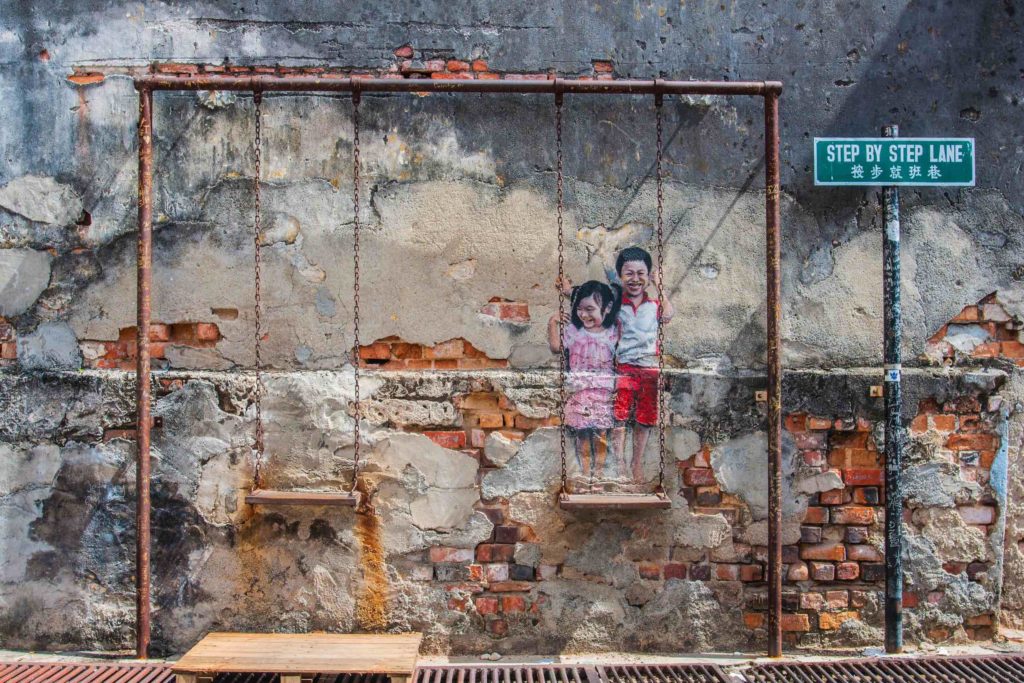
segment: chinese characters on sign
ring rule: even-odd
[[[815,185],[906,185],[973,186],[975,182],[975,167],[974,140],[970,138],[956,139],[924,138],[814,138]]]

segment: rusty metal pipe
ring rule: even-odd
[[[781,92],[782,83],[775,81],[736,81],[609,80],[605,81],[555,78],[540,80],[497,80],[396,78],[392,79],[332,77],[286,74],[261,74],[241,76],[234,75],[203,74],[186,76],[152,75],[136,77],[135,84],[136,89],[163,90],[217,90],[278,92],[349,92],[355,89],[365,92],[447,92],[503,94],[512,93],[543,93],[606,94],[748,95],[764,95]]]
[[[143,87],[139,92],[138,240],[137,245],[137,445],[136,490],[137,503],[136,520],[136,656],[141,659],[147,659],[150,639],[150,551],[151,545],[150,522],[150,465],[151,393],[150,384],[151,364],[149,342],[151,307],[152,245],[152,181],[153,167],[152,126],[152,90]]]
[[[782,418],[781,365],[780,348],[781,280],[780,212],[779,123],[778,119],[779,93],[773,90],[765,95],[765,162],[766,184],[766,245],[767,353],[768,429],[769,512],[768,555],[769,615],[768,619],[769,657],[779,657],[782,653],[782,632],[781,625],[782,603],[782,551],[781,532],[782,520],[781,487],[782,462],[781,454]]]

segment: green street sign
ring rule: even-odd
[[[814,185],[837,186],[975,186],[975,151],[973,138],[881,138],[814,138]]]

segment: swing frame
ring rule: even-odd
[[[179,76],[153,74],[136,77],[133,84],[139,95],[138,142],[137,325],[136,403],[137,415],[136,498],[136,657],[147,659],[151,633],[151,495],[151,356],[149,338],[151,319],[153,192],[153,96],[156,91],[215,90],[261,92],[351,92],[357,97],[360,92],[527,94],[673,95],[752,96],[764,99],[766,254],[766,337],[769,522],[768,557],[768,655],[776,658],[782,654],[781,438],[781,282],[779,101],[783,85],[778,81],[591,80],[552,78],[545,80],[496,80],[335,78],[290,74],[225,75],[202,73]]]

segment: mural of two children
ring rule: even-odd
[[[548,324],[548,342],[553,353],[565,352],[567,361],[565,425],[574,440],[577,463],[584,478],[592,482],[596,476],[606,476],[638,483],[642,480],[643,456],[651,431],[658,423],[658,321],[668,322],[674,313],[671,303],[662,296],[662,283],[652,281],[652,260],[650,254],[640,247],[633,246],[622,250],[617,256],[611,285],[594,279],[574,287],[566,278],[556,284],[566,295],[570,303],[568,310],[553,315]],[[627,426],[632,427],[631,458],[626,457]],[[563,339],[559,339],[559,316],[562,316]],[[612,458],[607,458],[610,443]],[[648,296],[651,289],[656,298]]]

